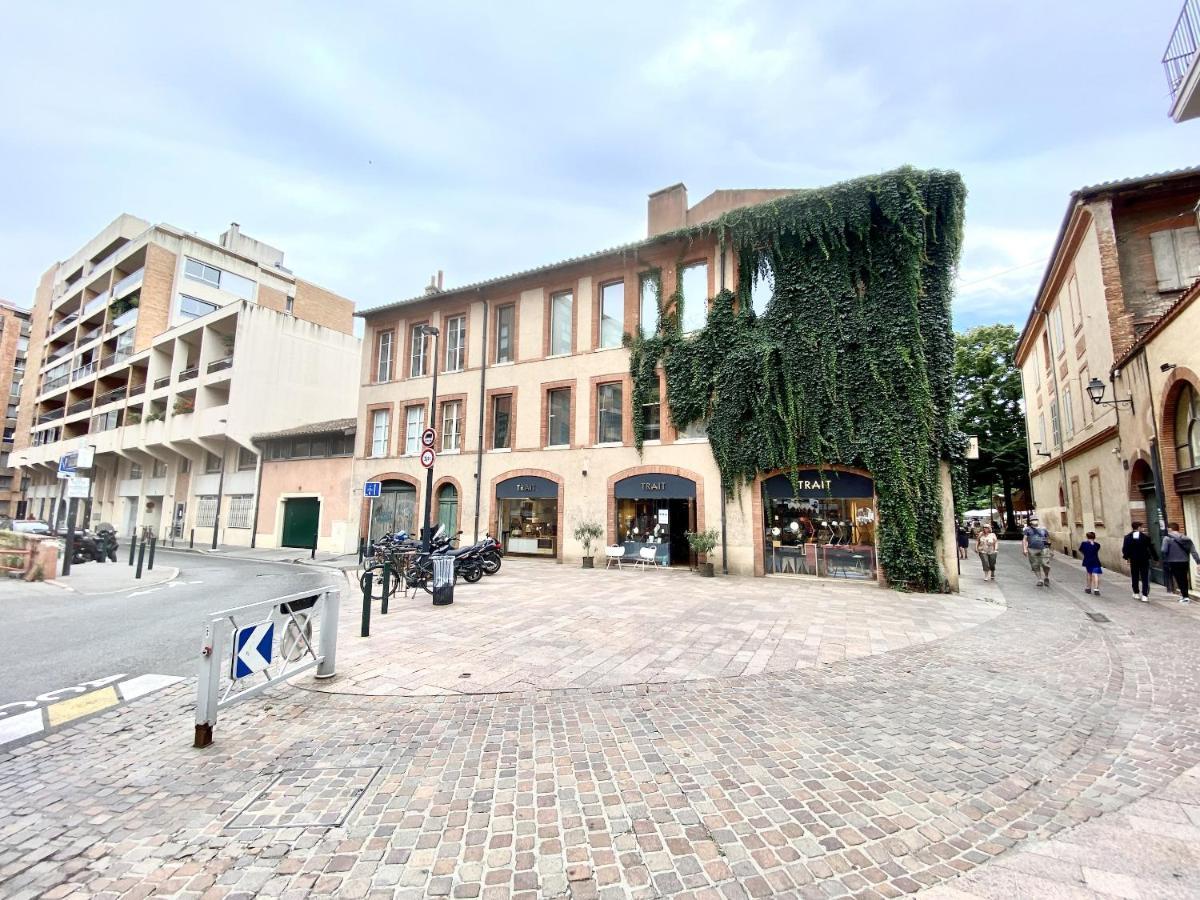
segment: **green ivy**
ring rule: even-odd
[[[731,211],[714,221],[677,233],[686,239],[715,234],[723,251],[736,254],[742,278],[735,293],[724,290],[711,300],[707,325],[695,334],[681,334],[679,290],[669,299],[657,334],[630,336],[634,437],[640,451],[643,440],[642,404],[652,396],[660,363],[667,378],[666,406],[676,429],[704,420],[724,490],[731,495],[764,471],[840,464],[867,468],[874,476],[879,505],[878,555],[892,585],[938,591],[946,584],[935,552],[941,524],[940,463],[961,453],[953,412],[954,341],[950,310],[953,277],[961,245],[965,188],[958,173],[906,168]],[[773,278],[772,300],[761,318],[751,309],[750,296],[755,279]]]

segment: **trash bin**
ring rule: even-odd
[[[432,559],[433,567],[433,605],[449,605],[453,603],[454,580],[454,557],[437,556]]]

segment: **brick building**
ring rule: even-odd
[[[0,300],[0,396],[5,397],[6,409],[0,453],[0,515],[23,516],[24,508],[21,503],[20,474],[9,465],[18,423],[22,383],[26,369],[26,361],[31,331],[30,313]]]

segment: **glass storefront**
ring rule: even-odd
[[[506,479],[497,485],[497,501],[498,515],[497,532],[500,543],[507,553],[556,558],[559,550],[558,519],[559,501],[558,486],[548,479],[534,476]]]
[[[652,473],[623,479],[615,484],[616,516],[615,531],[617,542],[624,545],[627,557],[638,557],[642,548],[651,547],[661,565],[689,565],[691,556],[685,533],[696,528],[695,511],[696,483],[678,476]]]
[[[416,490],[411,484],[398,480],[386,480],[382,482],[380,496],[372,501],[371,519],[368,540],[373,541],[383,535],[403,531],[415,534],[417,530],[416,519]]]
[[[767,479],[762,483],[764,558],[766,574],[801,574],[869,580],[876,579],[876,509],[872,479],[860,474],[835,471],[802,470],[793,480],[782,474]]]

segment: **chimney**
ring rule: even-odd
[[[443,270],[439,269],[437,273],[437,278],[436,282],[438,291],[443,291]]]
[[[239,223],[235,222],[231,222],[229,229],[220,235],[219,242],[220,246],[230,249],[235,249],[236,240],[240,236]]]
[[[424,289],[424,294],[427,296],[431,296],[440,292],[437,276],[431,276],[430,283]]]
[[[682,182],[649,194],[648,205],[647,236],[651,237],[685,227],[687,220],[687,188]]]

